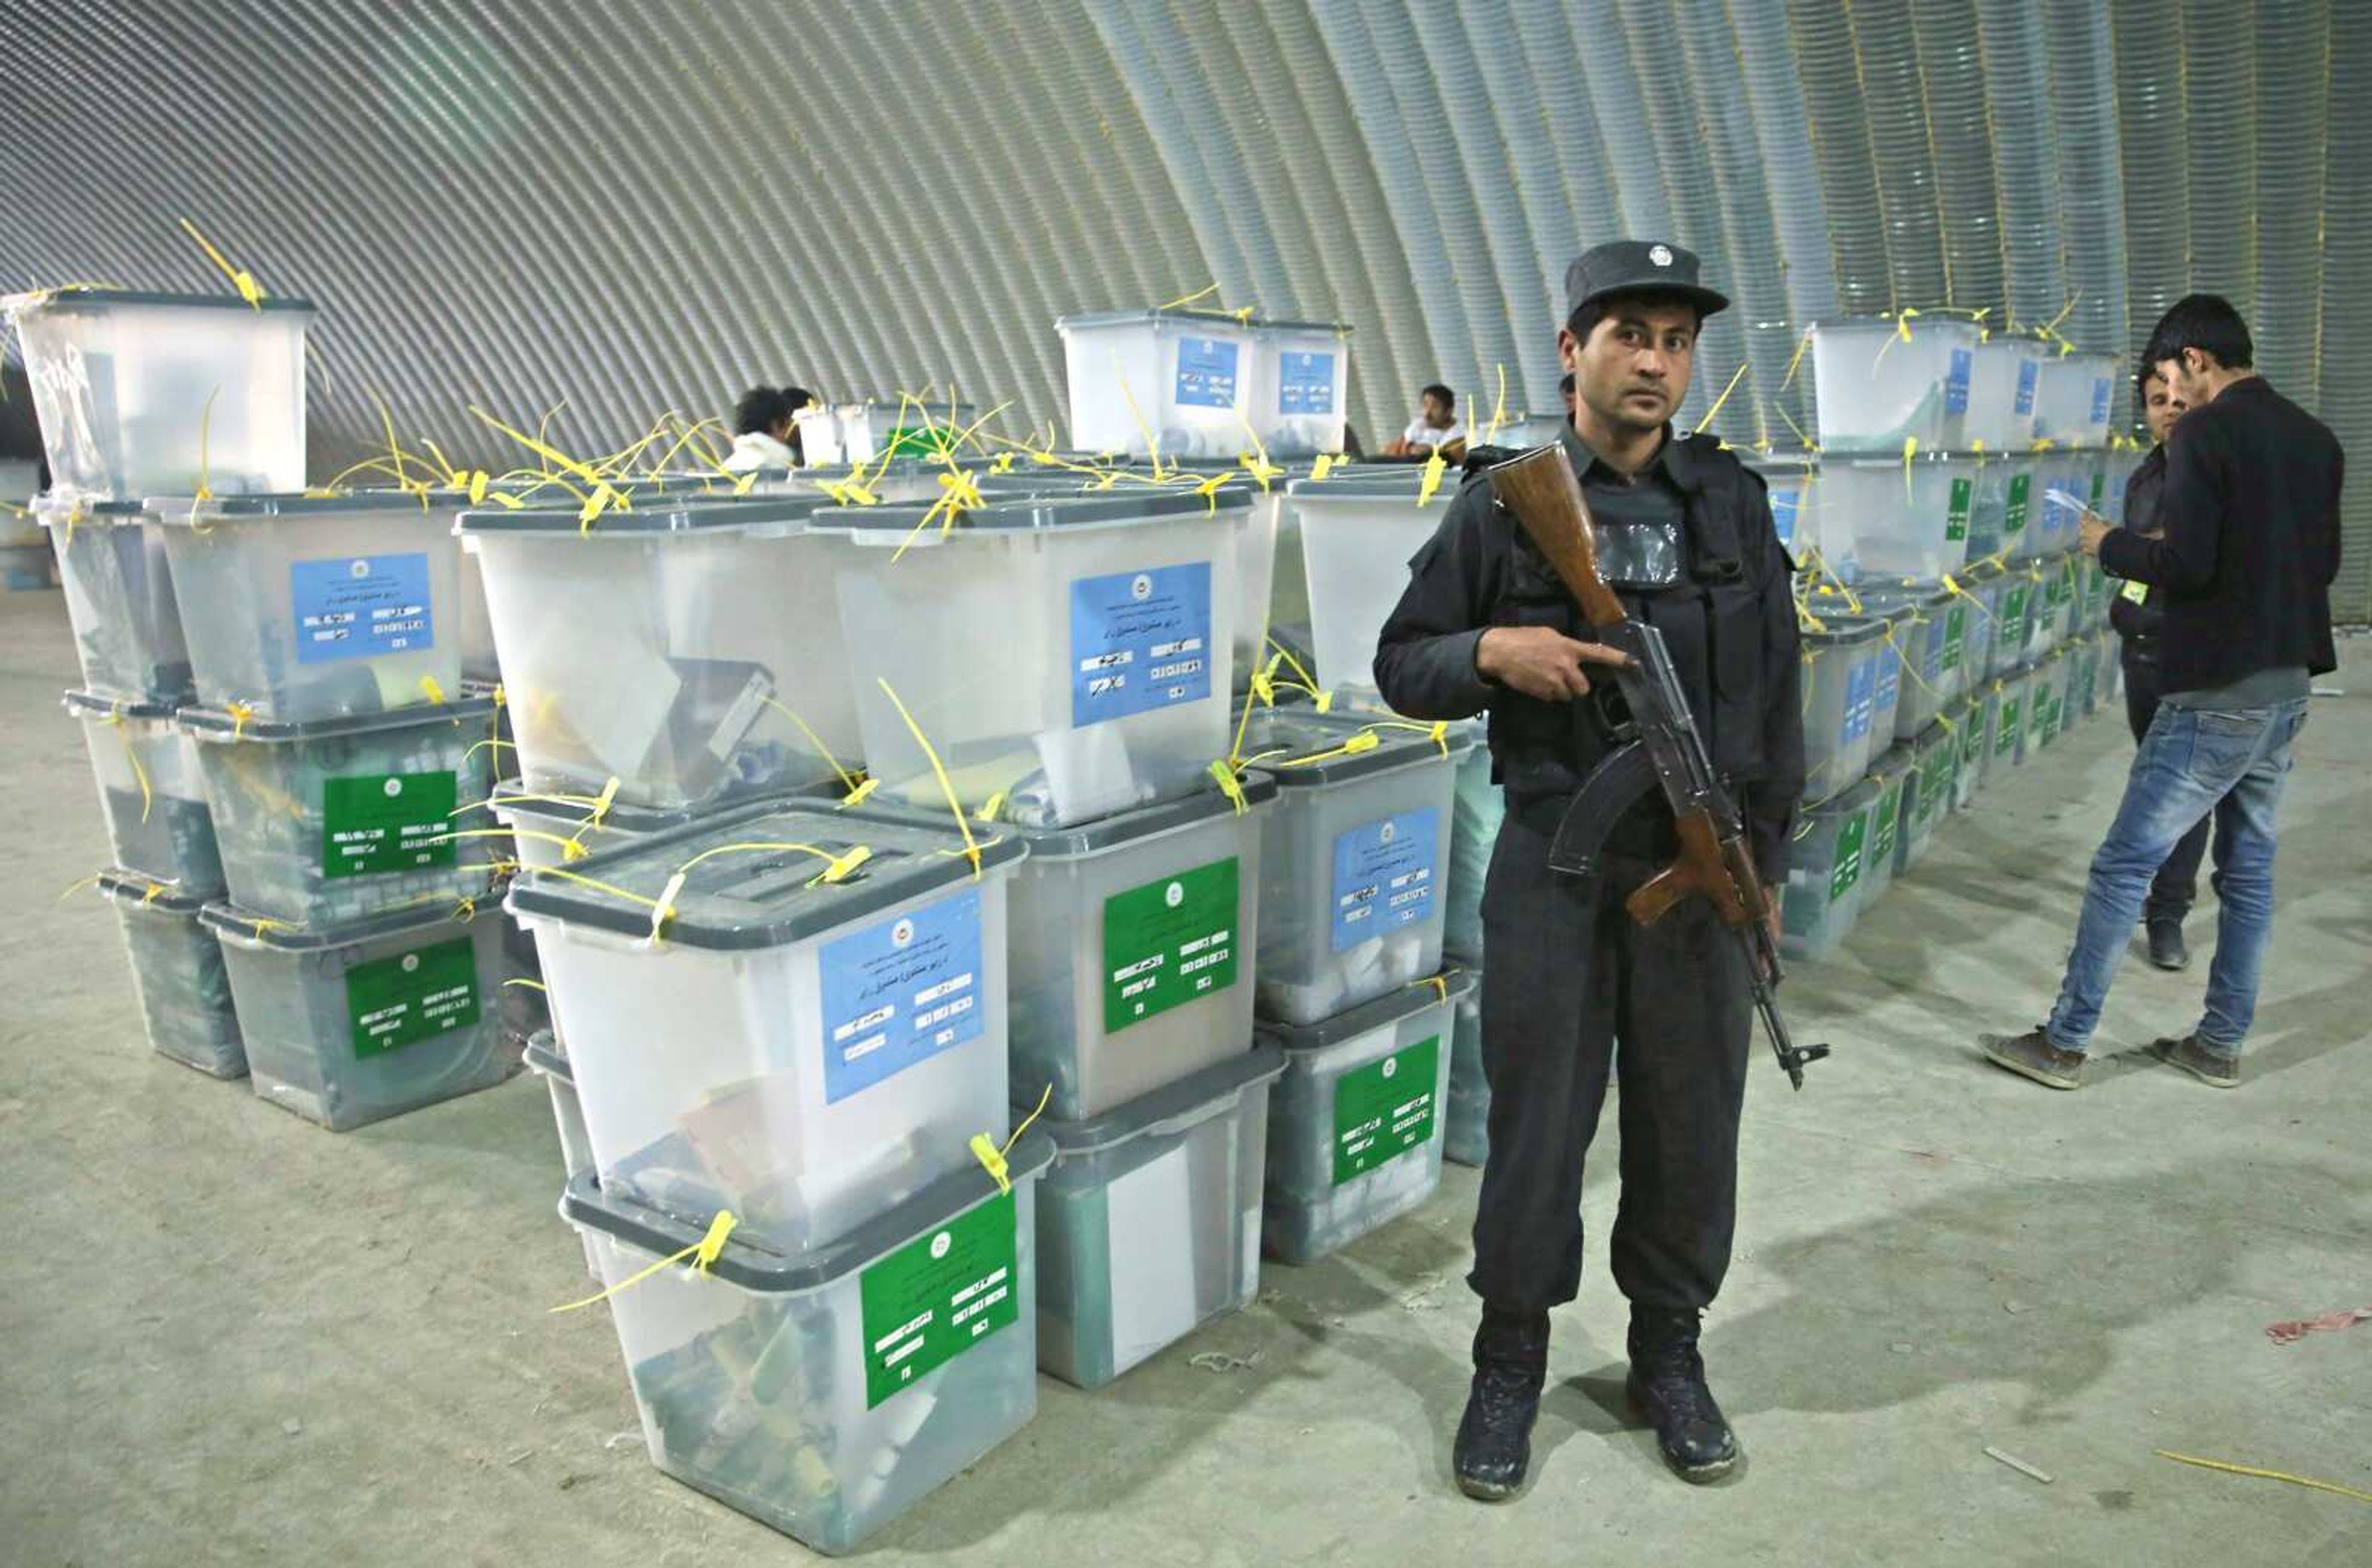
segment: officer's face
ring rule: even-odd
[[[1698,318],[1687,305],[1657,305],[1618,299],[1606,317],[1596,324],[1587,343],[1577,342],[1569,331],[1560,331],[1560,352],[1564,366],[1575,373],[1576,402],[1608,427],[1634,430],[1655,430],[1671,418],[1690,388]]]
[[[2186,401],[2171,389],[2163,375],[2155,373],[2145,381],[2145,420],[2155,442],[2163,444],[2174,424],[2188,408]]]

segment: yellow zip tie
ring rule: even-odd
[[[811,844],[793,842],[747,842],[717,846],[704,851],[680,865],[669,885],[669,899],[680,889],[681,880],[695,867],[709,859],[729,854],[798,852],[824,860],[825,870],[809,885],[840,883],[871,858],[871,849],[859,844],[839,854]]]
[[[772,697],[763,697],[762,702],[789,718],[831,768],[843,788],[853,796],[859,788],[858,779],[839,763],[829,747],[804,719],[793,710]]]
[[[2056,316],[2041,330],[2047,334],[2054,334],[2059,327],[2072,313],[2082,297],[2079,290],[2066,303]],[[2063,348],[2063,354],[2073,348],[2073,343],[2066,343]]]
[[[485,424],[517,442],[546,461],[543,476],[549,477],[555,467],[592,483],[601,483],[601,477],[587,465],[561,452],[538,436],[532,437],[495,419],[474,405],[469,405],[469,412]],[[550,420],[564,404],[555,404],[544,416],[539,431],[547,427]]]
[[[1801,362],[1810,346],[1816,327],[1808,325],[1800,335],[1798,343],[1789,363],[1779,389],[1782,393],[1791,385],[1796,375]]]
[[[202,533],[212,530],[199,520],[200,504],[214,498],[210,484],[210,424],[211,410],[221,388],[217,384],[209,393],[202,407],[199,436],[199,477],[193,494],[189,522],[193,530]]]
[[[1286,760],[1279,765],[1285,767],[1304,766],[1373,750],[1380,745],[1380,738],[1371,729],[1359,731],[1348,738],[1341,746],[1318,752]]]
[[[1273,692],[1263,697],[1258,688],[1268,678],[1255,671],[1252,687],[1248,688],[1226,763],[1213,763],[1215,770],[1241,761],[1243,739],[1247,732],[1253,702],[1257,696],[1270,706],[1274,706]]]
[[[994,454],[991,459],[991,472],[996,474],[1010,473],[1017,455],[1012,449]]]
[[[1902,450],[1902,466],[1907,506],[1914,505],[1913,472],[1913,462],[1920,447],[1916,436],[1905,436]]]
[[[1013,1132],[1000,1149],[987,1133],[973,1134],[969,1145],[972,1153],[997,1185],[1001,1195],[1011,1191],[1008,1158],[1011,1150],[1050,1104],[1052,1085],[1046,1086],[1037,1108]]]
[[[2188,1456],[2160,1449],[2154,1451],[2157,1457],[2186,1465],[2229,1474],[2277,1481],[2372,1504],[2372,1493],[2330,1482],[2275,1470]]]
[[[1333,469],[1343,459],[1333,454],[1320,454],[1314,460],[1309,477],[1313,482],[1324,481],[1329,478]]]
[[[1504,364],[1498,364],[1494,366],[1496,377],[1496,398],[1492,416],[1486,427],[1484,446],[1494,445],[1496,436],[1505,424],[1506,377]]]
[[[59,896],[60,902],[71,897],[83,889],[97,886],[100,879],[99,876],[93,875],[80,879],[67,886]]]
[[[1236,773],[1225,761],[1215,761],[1209,764],[1208,772],[1217,784],[1224,796],[1232,803],[1237,815],[1245,814],[1249,808],[1248,800]]]
[[[978,810],[978,819],[983,823],[994,824],[1006,797],[1006,792],[1000,789],[992,795]]]
[[[1447,463],[1436,447],[1426,459],[1416,504],[1420,508],[1429,504],[1440,486],[1447,469]]]
[[[1290,666],[1306,687],[1315,690],[1314,677],[1286,647],[1271,637],[1267,645],[1280,659]]]
[[[503,986],[524,988],[548,993],[548,987],[541,981],[524,977],[515,977],[503,981]]]
[[[1369,723],[1365,728],[1370,733],[1389,729],[1400,729],[1425,735],[1436,746],[1445,759],[1449,754],[1447,741],[1448,721],[1419,722],[1398,719],[1380,719]]]
[[[861,805],[878,789],[879,782],[878,778],[868,776],[856,783],[838,805],[838,808],[844,809]]]
[[[1920,672],[1913,668],[1913,663],[1896,641],[1890,621],[1882,631],[1882,639],[1896,652],[1901,672],[1920,686],[1922,690],[1937,698],[1939,704],[1942,701],[1942,693],[1924,680]]]
[[[1210,478],[1195,487],[1195,494],[1206,500],[1206,515],[1215,516],[1215,496],[1219,488],[1238,476],[1236,470],[1228,470]]]
[[[152,803],[152,793],[150,781],[134,748],[120,705],[110,708],[103,721],[114,728],[141,789],[143,807],[140,821],[145,825],[149,821]]]
[[[719,1212],[701,1240],[666,1258],[660,1259],[638,1272],[592,1296],[549,1309],[552,1314],[570,1312],[598,1304],[689,1258],[695,1273],[707,1274],[738,1221],[729,1210]]]
[[[1444,973],[1421,979],[1410,983],[1410,988],[1426,987],[1434,990],[1438,1001],[1445,1003],[1448,1000],[1448,974]]]
[[[981,850],[973,836],[952,784],[936,752],[910,712],[886,679],[878,678],[877,681],[924,753],[964,842],[963,856],[971,862],[974,881],[982,876]]]
[[[234,722],[233,739],[241,738],[247,725],[254,716],[254,710],[250,704],[234,701],[226,704],[226,710]]]
[[[1723,392],[1698,420],[1698,428],[1703,429],[1710,426],[1715,417],[1725,404],[1745,376],[1750,365],[1743,360]]]
[[[215,247],[203,237],[186,216],[180,220],[181,228],[194,239],[231,283],[242,298],[252,308],[260,310],[263,292],[250,273],[242,269],[235,269]]]

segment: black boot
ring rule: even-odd
[[[1704,1381],[1697,1313],[1654,1310],[1634,1306],[1628,1341],[1631,1368],[1625,1388],[1630,1399],[1654,1427],[1663,1457],[1676,1474],[1693,1483],[1705,1483],[1727,1474],[1739,1457],[1736,1440]]]
[[[1505,1310],[1485,1305],[1473,1343],[1474,1379],[1454,1446],[1454,1469],[1460,1491],[1481,1501],[1501,1501],[1512,1496],[1523,1484],[1529,1466],[1529,1441],[1546,1376],[1549,1315]]]
[[[2180,971],[2189,968],[2190,958],[2180,919],[2154,915],[2145,921],[2149,962],[2161,970]]]

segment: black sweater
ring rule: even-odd
[[[2130,663],[2157,664],[2157,640],[2163,633],[2165,589],[2149,588],[2145,599],[2136,601],[2119,592],[2110,605],[2111,623],[2121,637],[2122,656]],[[2136,534],[2154,538],[2159,531],[2157,513],[2166,473],[2165,447],[2154,446],[2128,478],[2125,488],[2123,528]]]
[[[2331,432],[2257,377],[2238,381],[2176,424],[2166,445],[2167,476],[2158,508],[2159,538],[2115,530],[2101,542],[2100,560],[2110,575],[2162,587],[2165,619],[2159,651],[2164,691],[2216,689],[2261,670],[2302,667],[2314,675],[2336,668],[2327,592],[2340,563],[2340,502],[2344,454]]]

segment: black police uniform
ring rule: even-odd
[[[1482,1051],[1491,1094],[1490,1146],[1475,1225],[1472,1288],[1494,1308],[1533,1314],[1575,1298],[1580,1279],[1582,1161],[1619,1060],[1622,1186],[1610,1251],[1616,1282],[1635,1307],[1690,1316],[1715,1299],[1731,1255],[1738,1124],[1754,1012],[1741,950],[1702,900],[1682,904],[1650,929],[1629,919],[1622,900],[1677,852],[1671,815],[1658,795],[1632,809],[1611,832],[1602,875],[1585,881],[1552,872],[1546,856],[1566,803],[1613,742],[1598,702],[1544,703],[1487,682],[1475,668],[1484,629],[1542,626],[1587,641],[1588,626],[1551,567],[1477,471],[1411,565],[1413,579],[1382,631],[1375,668],[1379,691],[1397,711],[1424,719],[1459,719],[1487,710],[1494,770],[1508,806],[1485,883]],[[1764,483],[1710,436],[1671,436],[1634,482],[1614,473],[1568,428],[1562,436],[1597,518],[1601,570],[1634,616],[1660,630],[1708,750],[1744,814],[1757,868],[1776,892],[1803,773],[1797,622],[1790,586],[1793,566],[1773,528]]]

